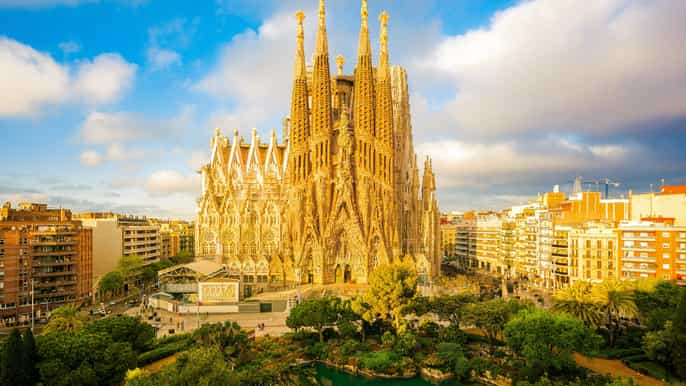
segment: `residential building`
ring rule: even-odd
[[[456,258],[457,221],[458,222],[460,217],[450,216],[452,215],[442,214],[440,221],[441,242],[442,248],[442,255],[444,259],[453,260]]]
[[[686,186],[664,186],[660,192],[652,193],[634,194],[630,194],[631,206],[631,220],[637,222],[647,217],[674,217],[676,226],[686,226]]]
[[[604,280],[619,278],[619,261],[617,252],[618,240],[618,233],[612,224],[595,222],[590,222],[572,228],[569,232],[569,279],[570,283],[578,281],[600,282]]]
[[[33,287],[33,302],[36,317],[61,305],[68,304],[79,304],[89,301],[92,289],[92,230],[83,227],[80,221],[73,220],[71,212],[66,209],[49,209],[46,204],[22,203],[15,210],[9,203],[5,203],[0,210],[0,325],[9,325],[30,320],[32,299],[31,292]]]
[[[559,288],[567,286],[569,283],[569,239],[572,226],[556,225],[554,227],[551,252],[552,258],[552,262],[554,266],[555,282],[555,288]]]
[[[618,250],[620,262],[621,274],[622,279],[632,279],[648,277],[669,280],[675,280],[686,285],[686,226],[674,226],[674,219],[662,219],[662,222],[624,222],[620,224],[618,229],[619,237],[619,246]]]
[[[151,223],[147,218],[109,213],[83,213],[76,215],[85,227],[92,229],[93,235],[93,283],[96,287],[101,277],[107,273],[117,269],[118,263],[122,256],[129,256],[136,255],[142,257],[145,266],[160,261],[162,254],[162,244],[159,229],[159,225]]]
[[[503,220],[500,214],[493,213],[485,213],[476,215],[475,224],[470,233],[470,239],[474,241],[470,245],[470,259],[476,262],[478,268],[492,272],[502,272],[502,261],[499,257],[500,249],[501,229]]]
[[[471,241],[469,236],[472,234],[475,220],[473,212],[468,212],[460,219],[455,223],[456,231],[456,239],[455,244],[456,248],[455,255],[456,253],[456,258],[460,265],[464,267],[471,267],[473,262],[472,261],[469,254]]]

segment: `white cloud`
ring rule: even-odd
[[[79,134],[79,140],[88,144],[108,145],[114,143],[119,144],[135,140],[171,138],[176,136],[190,126],[194,111],[193,106],[183,106],[177,116],[166,119],[153,120],[147,119],[139,114],[128,112],[116,112],[110,113],[93,111],[89,114],[81,126]]]
[[[190,157],[188,161],[188,166],[194,170],[198,170],[201,166],[209,162],[209,158],[210,156],[208,151],[192,151]]]
[[[113,102],[119,99],[123,92],[130,88],[134,81],[137,65],[126,62],[120,55],[108,53],[97,56],[92,62],[86,61],[80,63],[75,80],[75,91],[86,103],[94,105]]]
[[[49,55],[41,53],[26,45],[4,37],[0,37],[0,85],[0,116],[19,116],[33,114],[42,105],[56,104],[65,100],[68,96],[70,80],[68,70],[53,60]]]
[[[162,49],[157,47],[150,47],[147,51],[147,60],[150,67],[152,71],[159,71],[168,68],[173,65],[177,65],[181,63],[181,57],[179,53],[175,51],[166,49]]]
[[[196,175],[190,176],[185,176],[175,171],[169,170],[161,170],[151,174],[146,183],[145,188],[148,193],[155,195],[165,195],[177,193],[195,193],[199,191],[200,185],[200,180]]]
[[[43,107],[78,102],[94,105],[110,103],[120,98],[123,92],[132,86],[137,65],[126,62],[119,54],[103,54],[96,57],[91,61],[85,60],[77,65],[73,77],[70,65],[57,63],[49,54],[40,52],[27,45],[5,37],[0,37],[0,85],[0,117],[18,117],[31,116],[39,113]]]
[[[686,37],[686,2],[677,0],[636,1],[632,0],[596,0],[579,4],[577,0],[535,1],[523,2],[495,15],[488,27],[444,39],[428,58],[418,60],[418,67],[426,71],[443,73],[453,80],[456,97],[443,111],[445,120],[431,122],[435,129],[458,131],[477,136],[483,136],[541,130],[596,132],[612,132],[650,120],[667,119],[686,115],[686,58],[682,47]]]
[[[59,43],[58,47],[62,50],[65,55],[69,55],[70,54],[75,53],[81,50],[81,47],[77,42],[73,41],[66,41]]]
[[[81,153],[80,158],[81,164],[91,167],[99,166],[102,162],[102,155],[96,151],[92,150],[88,150]]]

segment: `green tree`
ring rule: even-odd
[[[378,319],[392,324],[396,332],[400,330],[404,320],[405,308],[412,302],[416,295],[417,276],[412,266],[404,264],[390,264],[377,267],[369,276],[369,288],[362,297],[353,303],[353,308],[366,322],[373,323]]]
[[[445,362],[447,367],[454,373],[458,381],[466,381],[469,377],[471,368],[469,361],[466,357],[462,346],[460,344],[443,342],[436,345],[436,350],[439,358]]]
[[[681,298],[673,320],[674,331],[673,334],[673,343],[674,349],[672,355],[672,367],[675,371],[677,375],[683,379],[686,379],[686,289],[681,289]]]
[[[122,273],[118,271],[113,271],[104,275],[100,280],[98,286],[99,292],[107,296],[111,296],[120,290],[124,287],[124,277]]]
[[[417,298],[405,308],[405,314],[413,313],[418,316],[424,315],[428,313],[433,313],[437,315],[440,320],[447,321],[452,324],[459,326],[464,308],[469,304],[477,302],[477,296],[470,294],[456,294],[458,295],[442,296],[433,298],[421,297]]]
[[[190,350],[180,354],[174,364],[166,367],[156,373],[148,374],[144,374],[134,377],[127,382],[126,386],[155,386],[159,385],[174,386],[184,386],[193,385],[202,386],[225,385],[238,385],[240,381],[235,373],[232,372],[224,358],[222,352],[216,347],[203,347]],[[253,370],[253,375],[257,375]]]
[[[140,273],[144,263],[143,257],[133,254],[135,255],[123,256],[121,257],[118,263],[118,269],[124,277],[125,282],[130,282]]]
[[[494,343],[497,339],[501,337],[506,324],[520,311],[531,307],[530,304],[521,302],[515,299],[511,299],[507,301],[500,299],[493,299],[483,302],[470,304],[465,309],[464,318],[466,322],[474,324],[477,327],[483,329],[490,341]]]
[[[21,335],[18,329],[14,328],[11,332],[7,340],[4,345],[2,355],[2,361],[0,371],[0,376],[3,386],[13,386],[26,384],[26,378],[25,369],[22,362],[24,356],[23,349],[24,349]]]
[[[181,250],[177,255],[172,258],[176,264],[186,264],[191,262],[195,259],[191,251],[185,250]]]
[[[600,345],[601,337],[596,334],[580,320],[565,314],[557,314],[538,309],[520,312],[516,317],[507,323],[504,332],[508,346],[515,352],[525,358],[528,367],[540,375],[546,372],[558,371],[573,365],[572,355],[573,351],[587,352],[594,350]]]
[[[666,321],[672,320],[679,303],[681,288],[676,282],[660,280],[638,280],[635,286],[634,293],[634,301],[637,307],[642,323],[651,330],[658,330],[663,328]]]
[[[142,322],[140,319],[127,316],[115,316],[97,320],[89,324],[85,327],[85,331],[91,333],[102,333],[110,335],[114,342],[128,342],[135,351],[142,352],[150,348],[155,336],[154,328],[147,323]]]
[[[599,304],[594,301],[591,297],[591,284],[579,281],[566,288],[558,291],[553,298],[553,310],[569,314],[583,321],[587,326],[596,328],[602,325],[602,317]]]
[[[591,295],[593,299],[598,305],[602,314],[605,316],[605,321],[609,334],[609,344],[613,347],[616,338],[616,334],[620,327],[620,322],[621,318],[631,318],[638,315],[638,311],[636,305],[633,300],[633,295],[630,288],[624,283],[618,280],[607,280],[595,285],[591,291]]]
[[[43,333],[60,332],[71,333],[79,331],[83,329],[88,318],[88,316],[84,313],[79,311],[77,307],[73,305],[65,305],[59,307],[52,311],[48,324],[44,327]]]
[[[137,356],[128,342],[114,342],[108,334],[81,332],[74,333],[49,333],[38,337],[37,344],[40,361],[38,365],[41,381],[45,386],[77,386],[94,385],[117,386],[122,384],[127,370],[135,368]]]
[[[326,327],[333,326],[339,320],[341,312],[341,299],[333,297],[324,297],[315,299],[307,300],[295,306],[291,311],[286,321],[286,325],[290,328],[297,330],[303,327],[310,327],[315,329],[319,334],[320,342],[324,341],[323,331]]]
[[[22,362],[24,369],[23,371],[26,378],[27,384],[32,385],[39,381],[39,377],[36,366],[37,364],[37,350],[34,336],[30,329],[24,331],[22,339],[23,343],[22,358]]]

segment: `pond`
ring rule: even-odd
[[[354,376],[338,370],[330,368],[320,364],[316,364],[315,367],[317,379],[321,385],[328,386],[351,386],[355,385],[372,386],[389,386],[393,385],[406,386],[435,386],[435,385],[419,377],[414,379],[406,380],[398,380],[394,379],[390,380],[384,379],[371,379],[360,376]],[[443,384],[447,384],[456,384],[447,382]]]

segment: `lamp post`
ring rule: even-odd
[[[35,331],[34,330],[34,326],[35,315],[34,308],[35,310],[34,294],[34,278],[32,278],[31,281],[31,332]]]

